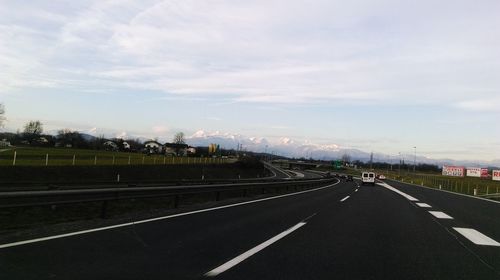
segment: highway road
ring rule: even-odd
[[[54,236],[46,239],[0,245],[0,279],[246,279],[500,279],[500,204],[479,199],[388,181],[374,186],[358,186],[359,182],[340,182],[318,189],[209,209],[104,229],[98,229],[67,236]]]

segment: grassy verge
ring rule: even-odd
[[[206,158],[192,157],[169,157],[162,155],[147,155],[140,153],[119,152],[64,148],[52,148],[30,147],[19,147],[10,149],[3,149],[0,153],[0,166],[10,166],[14,165],[19,166],[64,166],[115,165],[149,165],[182,164],[213,164],[230,163],[231,159],[214,158],[204,157]]]
[[[262,167],[244,166],[237,163],[232,164],[194,165],[157,165],[119,166],[6,166],[0,167],[0,191],[8,191],[34,189],[60,188],[58,186],[86,185],[97,184],[114,184],[147,183],[174,182],[180,182],[183,180],[210,180],[233,179],[257,178],[269,176],[268,171]]]
[[[444,176],[438,173],[420,173],[417,171],[416,173],[403,171],[401,173],[396,170],[391,171],[389,170],[374,170],[375,173],[384,175],[389,179],[439,189],[470,195],[485,196],[495,194],[500,194],[500,181],[492,181],[491,179],[487,179],[471,177],[454,177]],[[348,174],[356,176],[360,176],[363,170],[349,168],[342,170],[336,170],[329,167],[323,167],[323,171],[329,171],[333,173],[337,173]]]

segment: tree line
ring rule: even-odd
[[[53,135],[44,133],[43,123],[38,120],[33,120],[26,123],[21,131],[19,130],[15,133],[5,132],[0,134],[0,140],[4,139],[12,145],[22,145],[55,147],[67,147],[87,149],[93,149],[100,150],[110,148],[104,144],[108,141],[111,141],[115,143],[119,150],[134,151],[142,151],[144,143],[139,139],[129,139],[113,138],[109,139],[104,137],[104,135],[97,136],[97,137],[80,133],[79,131],[73,130],[67,128],[59,130],[56,135]],[[173,143],[180,144],[185,144],[185,137],[184,133],[180,132],[174,136]],[[0,127],[2,127],[5,120],[5,108],[1,102],[0,104]],[[124,145],[126,141],[127,145]]]

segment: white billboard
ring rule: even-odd
[[[466,176],[471,177],[481,177],[481,168],[469,167],[467,167]]]
[[[500,170],[493,170],[492,173],[492,179],[496,181],[500,181]]]
[[[442,175],[446,176],[450,176],[463,177],[465,172],[465,168],[464,167],[454,166],[443,166],[442,169]]]

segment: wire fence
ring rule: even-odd
[[[438,175],[416,174],[409,173],[402,175],[387,175],[389,179],[397,180],[403,182],[434,188],[459,193],[476,196],[487,196],[495,194],[500,194],[500,182],[485,179],[464,177],[450,178]]]
[[[91,155],[92,154],[49,154],[51,153],[41,154],[24,153],[21,151],[14,151],[13,153],[5,155],[0,155],[0,166],[78,166],[101,165],[156,165],[179,164],[222,164],[235,162],[230,158],[212,157],[182,157],[159,155],[133,154],[135,153],[125,154],[122,153],[115,155],[107,153]]]

